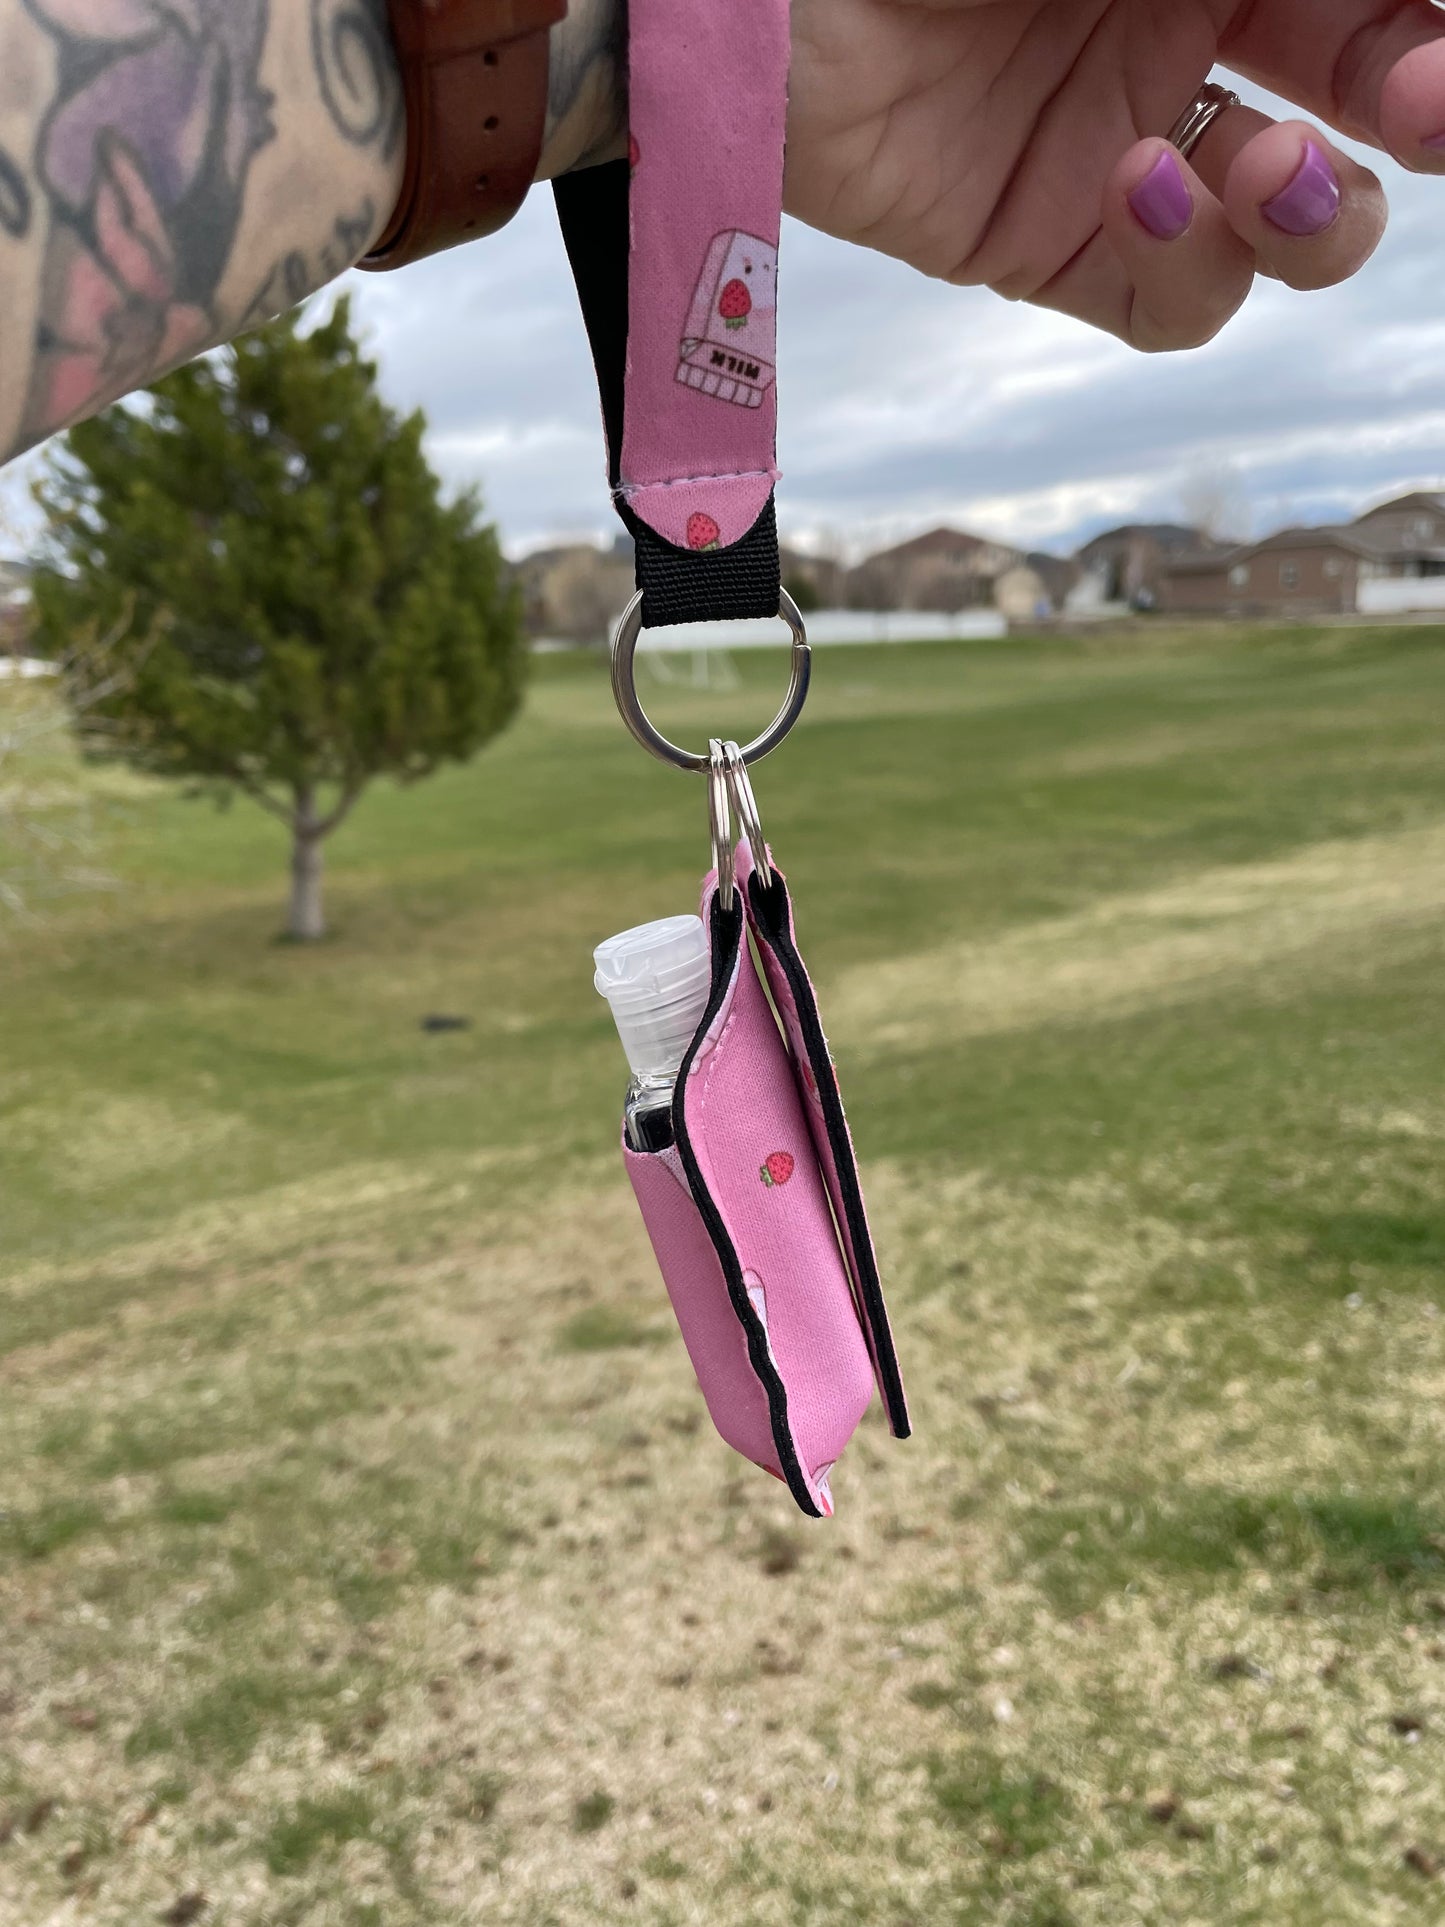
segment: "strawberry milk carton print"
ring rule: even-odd
[[[756,409],[775,380],[777,246],[733,229],[714,236],[690,308],[677,371],[677,381],[719,400]]]

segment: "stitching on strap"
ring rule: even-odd
[[[652,490],[745,479],[769,480],[775,484],[780,478],[780,472],[775,469],[757,469],[753,470],[686,476],[643,483],[621,483],[612,490],[614,498],[626,499]]]

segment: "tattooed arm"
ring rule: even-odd
[[[0,0],[0,462],[241,330],[286,309],[349,266],[378,237],[399,192],[406,131],[384,0]],[[616,147],[622,120],[614,43],[623,0],[574,0],[570,17],[556,29],[543,175],[604,157]]]
[[[553,30],[550,38],[547,124],[538,178],[545,179],[621,156],[626,152],[625,38],[625,0],[570,0],[568,16]]]

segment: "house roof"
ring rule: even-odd
[[[1439,514],[1445,514],[1445,492],[1431,491],[1413,491],[1404,495],[1373,506],[1355,518],[1353,527],[1378,515],[1393,512],[1407,512],[1411,510],[1424,510]]]
[[[581,555],[601,563],[617,560],[626,561],[629,557],[618,555],[613,547],[603,548],[589,541],[548,545],[531,551],[517,559],[512,565],[516,573],[532,573],[548,569],[565,560]]]
[[[1026,565],[1037,573],[1053,594],[1060,595],[1078,580],[1083,571],[1074,557],[1062,557],[1046,551],[1030,551],[1024,558]]]
[[[1355,525],[1325,525],[1282,529],[1261,540],[1202,555],[1178,558],[1169,564],[1168,573],[1174,575],[1209,573],[1230,569],[1257,556],[1282,550],[1325,549],[1374,560],[1389,556],[1396,559],[1445,557],[1445,550],[1425,545],[1406,548],[1378,532]]]
[[[1373,556],[1380,554],[1384,545],[1369,532],[1339,525],[1286,527],[1253,544],[1244,546],[1251,555],[1279,549],[1341,549],[1358,554]]]
[[[947,558],[962,552],[971,554],[986,548],[1011,548],[1010,544],[943,526],[868,556],[864,565],[925,560],[935,556]]]
[[[1170,563],[1167,572],[1172,575],[1213,573],[1230,569],[1263,553],[1280,549],[1319,548],[1343,550],[1359,555],[1376,556],[1380,547],[1363,539],[1356,531],[1333,527],[1281,529],[1260,541],[1212,551],[1206,554],[1178,558]]]
[[[1137,537],[1148,538],[1167,551],[1200,550],[1215,550],[1218,546],[1206,533],[1192,526],[1160,522],[1154,523],[1127,524],[1101,531],[1080,547],[1077,553],[1085,557],[1094,549],[1104,544]]]

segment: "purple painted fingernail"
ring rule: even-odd
[[[1342,192],[1335,170],[1321,148],[1314,141],[1306,141],[1304,155],[1296,172],[1283,189],[1262,205],[1261,212],[1272,225],[1289,236],[1304,237],[1317,235],[1329,227],[1340,212]]]
[[[1422,139],[1421,145],[1426,148],[1438,151],[1445,150],[1445,132]]]
[[[1138,221],[1155,238],[1168,241],[1179,238],[1189,227],[1194,212],[1190,193],[1173,152],[1166,149],[1161,151],[1152,168],[1127,196],[1128,205]]]

